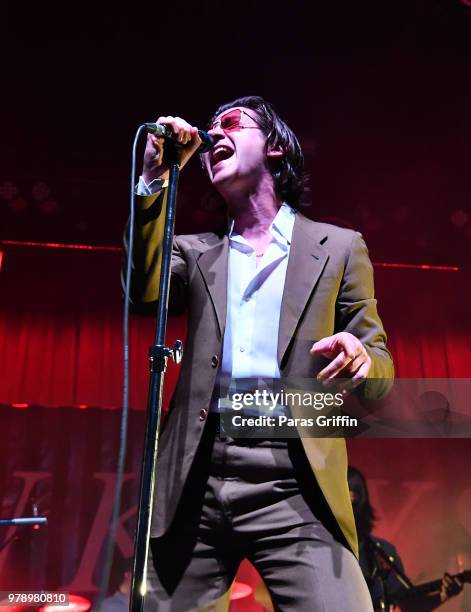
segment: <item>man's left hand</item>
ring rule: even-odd
[[[458,578],[445,573],[442,580],[440,591],[440,596],[441,602],[445,602],[450,598],[457,595],[461,592],[463,588],[463,584]]]
[[[310,350],[310,355],[322,355],[332,360],[317,376],[318,380],[323,381],[331,380],[337,378],[348,378],[352,380],[353,386],[360,384],[363,380],[367,378],[371,365],[371,360],[363,344],[354,336],[348,332],[340,332],[331,336],[324,338],[313,344]]]

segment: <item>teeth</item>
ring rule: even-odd
[[[233,152],[230,148],[224,145],[217,145],[213,150],[211,157],[211,164],[214,165],[227,158],[231,156]]]

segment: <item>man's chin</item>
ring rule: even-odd
[[[212,177],[212,184],[217,190],[219,186],[225,185],[229,183],[233,177],[233,173],[228,169],[223,167],[216,170]]]

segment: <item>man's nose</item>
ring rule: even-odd
[[[208,129],[208,134],[213,137],[215,141],[218,141],[225,137],[225,133],[219,123],[219,125],[212,127],[209,131]]]

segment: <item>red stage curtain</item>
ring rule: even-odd
[[[0,276],[0,352],[2,363],[0,374],[0,403],[29,403],[47,406],[76,406],[83,405],[116,408],[122,404],[122,313],[123,301],[119,277],[121,257],[120,253],[31,249],[13,249],[4,255],[3,266]],[[154,323],[151,318],[131,317],[131,407],[142,409],[146,404],[148,377],[147,353],[154,336]],[[185,318],[169,319],[168,332],[169,342],[185,334]],[[168,372],[168,387],[174,386],[177,370],[171,363]]]
[[[122,297],[119,276],[121,258],[118,252],[69,251],[11,247],[5,254],[0,279],[0,352],[2,363],[0,371],[0,403],[28,402],[46,406],[77,406],[81,404],[110,408],[121,406],[122,370]],[[397,377],[471,377],[471,325],[466,290],[471,284],[470,272],[457,272],[380,268],[376,268],[376,282],[380,313],[389,335],[389,344],[395,359]],[[153,338],[154,324],[151,319],[133,317],[131,329],[131,406],[138,409],[145,408],[148,379],[147,352]],[[169,320],[168,332],[169,342],[185,335],[185,318]],[[178,369],[171,364],[168,375],[166,401],[175,382]]]

